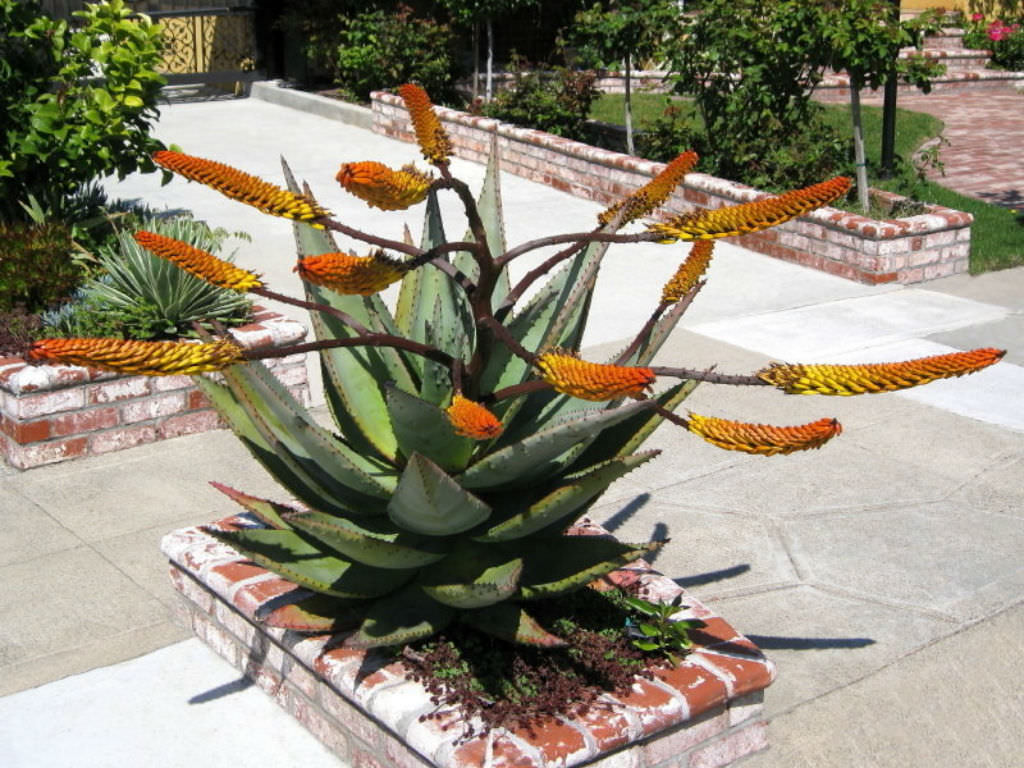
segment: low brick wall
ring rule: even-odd
[[[161,547],[171,562],[170,579],[182,598],[180,619],[214,650],[261,687],[347,765],[368,768],[476,768],[506,766],[541,768],[588,766],[604,768],[719,768],[767,746],[766,724],[762,717],[763,689],[774,679],[775,666],[749,641],[689,594],[684,617],[702,617],[709,626],[692,634],[696,648],[675,668],[664,668],[651,680],[638,678],[627,695],[604,694],[584,716],[539,722],[532,730],[493,731],[493,762],[486,762],[487,735],[465,738],[466,724],[456,712],[446,711],[431,719],[421,717],[437,710],[424,687],[406,678],[403,665],[384,655],[340,647],[339,638],[328,635],[305,636],[259,625],[253,619],[267,605],[282,606],[297,586],[268,572],[196,528],[186,528],[165,536]],[[644,598],[669,602],[684,590],[640,561],[604,578],[621,586],[639,583]],[[253,520],[242,515],[216,523],[219,528],[253,527]],[[575,527],[579,535],[608,535],[600,527],[584,522]]]
[[[217,414],[188,376],[147,377],[119,375],[78,366],[56,365],[30,365],[20,358],[0,358],[0,447],[5,461],[20,469],[114,451],[160,440],[222,427]],[[248,349],[297,343],[307,335],[305,327],[278,314],[257,308],[252,323],[232,330],[233,337]],[[304,354],[264,361],[277,377],[303,402],[310,400]]]
[[[731,241],[755,251],[857,281],[872,284],[893,282],[914,283],[968,271],[972,215],[932,204],[922,215],[879,221],[833,208],[824,208],[769,230],[737,238]],[[665,167],[661,164],[539,132],[440,107],[437,111],[452,139],[456,156],[485,163],[493,137],[497,136],[503,170],[580,197],[609,205],[646,183]],[[668,217],[697,207],[711,209],[755,200],[767,195],[748,186],[694,172],[688,176],[661,211]],[[415,136],[400,97],[377,91],[371,96],[375,131],[402,141],[415,142]]]

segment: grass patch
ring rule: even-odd
[[[970,213],[974,216],[970,262],[970,273],[974,274],[1024,265],[1024,211],[1015,211],[962,195],[935,182],[919,180],[909,162],[904,162],[896,178],[885,180],[871,176],[872,186],[923,201]],[[897,108],[895,151],[898,157],[909,159],[923,143],[940,134],[943,128],[942,121],[931,115]],[[870,168],[880,167],[882,108],[863,106],[862,113],[866,158]],[[634,125],[642,128],[643,124],[661,116],[670,98],[663,94],[637,93],[632,98]],[[619,125],[623,124],[623,94],[603,94],[592,108],[591,118]],[[825,105],[825,119],[841,133],[853,136],[849,105]],[[672,101],[681,102],[686,100],[673,96]],[[847,204],[848,210],[860,210]]]

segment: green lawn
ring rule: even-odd
[[[917,199],[971,213],[975,219],[972,229],[972,248],[970,270],[972,274],[1024,265],[1024,211],[1014,211],[959,194],[936,183],[915,181],[912,169],[907,168],[899,178],[887,180],[871,179],[874,186],[904,194],[910,193]],[[942,121],[928,114],[897,109],[896,155],[907,158],[926,141],[940,134],[943,127]],[[877,167],[880,161],[882,109],[877,107],[862,107],[865,147],[869,166]],[[633,96],[633,124],[638,127],[662,114],[669,98],[662,94],[638,93]],[[619,94],[603,94],[591,109],[591,118],[614,124],[623,124],[623,96]],[[825,119],[839,130],[853,135],[848,105],[827,105]]]

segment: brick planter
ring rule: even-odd
[[[828,207],[773,228],[738,238],[734,242],[752,250],[864,283],[914,283],[968,271],[972,215],[930,204],[921,215],[879,221]],[[661,164],[558,137],[445,108],[436,109],[452,140],[456,156],[485,163],[493,137],[497,136],[503,170],[604,205],[614,203],[647,182],[665,167]],[[741,184],[698,173],[689,174],[663,209],[664,216],[673,215],[698,207],[711,209],[756,200],[766,193]],[[371,96],[375,131],[396,139],[415,142],[415,136],[400,97],[377,91]]]
[[[0,358],[0,446],[4,459],[16,468],[23,469],[85,456],[94,455],[221,427],[217,414],[187,376],[152,377],[119,375],[78,366],[56,365],[31,366],[19,358]],[[233,337],[246,348],[261,348],[296,343],[306,336],[305,326],[257,306],[252,323],[232,330]],[[307,403],[309,396],[304,354],[264,361],[297,398]]]
[[[308,636],[256,624],[253,617],[269,604],[279,608],[297,588],[195,528],[185,528],[165,536],[161,547],[170,560],[171,581],[182,597],[183,619],[216,652],[244,672],[348,765],[358,768],[482,767],[561,768],[584,765],[605,768],[715,768],[767,747],[766,724],[761,718],[763,690],[774,679],[774,667],[753,644],[691,596],[684,616],[704,618],[708,628],[693,634],[698,648],[677,668],[660,672],[654,680],[637,679],[627,696],[603,695],[584,717],[556,719],[536,726],[532,732],[499,730],[464,740],[466,726],[455,712],[444,712],[438,720],[421,717],[436,710],[423,686],[406,679],[402,664],[371,652],[339,648],[337,636]],[[606,578],[619,586],[639,582],[647,599],[671,600],[682,591],[674,582],[654,572],[641,561]],[[252,527],[257,524],[244,515],[220,521],[219,527]],[[607,535],[600,527],[584,522],[574,531],[581,535]]]

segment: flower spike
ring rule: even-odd
[[[435,166],[447,163],[452,150],[451,140],[442,126],[426,91],[418,85],[406,84],[399,87],[398,91],[409,113],[419,145],[426,160]]]
[[[366,257],[360,257],[352,253],[329,253],[301,258],[295,269],[304,281],[323,286],[342,294],[355,294],[368,296],[376,293],[402,278],[407,270],[402,262],[387,257],[383,251],[377,251]]]
[[[665,236],[665,241],[707,239],[735,236],[759,231],[785,222],[831,203],[848,192],[851,182],[847,177],[838,177],[803,189],[790,191],[778,196],[743,204],[711,210],[692,211],[673,218],[667,222],[650,224],[648,230]]]
[[[152,158],[157,164],[192,181],[197,181],[218,191],[228,197],[253,206],[265,213],[299,221],[312,221],[330,216],[330,212],[308,197],[294,193],[227,165],[177,152],[157,151]]]
[[[207,343],[194,343],[170,341],[138,341],[98,338],[51,338],[34,341],[27,354],[27,360],[42,362],[49,361],[89,367],[136,375],[165,375],[188,374],[222,370],[234,364],[245,362],[244,351],[234,342],[226,339]]]
[[[641,397],[657,378],[650,368],[591,363],[562,351],[554,351],[540,355],[535,362],[543,375],[543,379],[557,391],[578,398],[593,401],[611,400],[626,396]]]
[[[431,176],[417,170],[411,165],[404,166],[400,171],[394,171],[381,163],[372,161],[343,164],[335,178],[346,191],[363,200],[370,206],[385,210],[403,210],[421,202],[425,199],[433,181]]]
[[[135,233],[133,237],[139,245],[159,257],[171,262],[183,270],[216,286],[233,290],[243,293],[255,288],[262,288],[263,284],[259,276],[223,260],[204,250],[194,247],[187,243],[165,236],[143,230]]]
[[[976,372],[997,362],[1005,355],[1005,350],[984,348],[968,351],[920,358],[904,362],[851,365],[811,365],[775,363],[757,372],[759,378],[790,394],[852,395],[900,390],[928,383],[938,379],[956,377]]]
[[[699,240],[694,242],[691,250],[684,262],[679,267],[674,275],[665,285],[662,292],[662,302],[666,304],[675,303],[679,301],[691,291],[708,268],[712,255],[714,240]]]
[[[698,159],[697,152],[688,151],[679,155],[666,166],[652,181],[604,211],[598,217],[599,223],[604,226],[610,223],[620,211],[624,211],[620,227],[638,218],[649,215],[662,206],[682,180],[684,176],[692,170]]]
[[[451,405],[446,409],[446,413],[457,435],[471,438],[475,440],[485,440],[499,436],[503,430],[503,426],[494,414],[481,404],[464,397],[461,393],[456,392],[453,397]]]
[[[689,431],[720,448],[762,455],[788,454],[795,451],[819,448],[831,438],[841,433],[842,429],[837,420],[826,418],[804,425],[781,427],[732,421],[714,417],[709,417],[690,412],[686,425]]]

